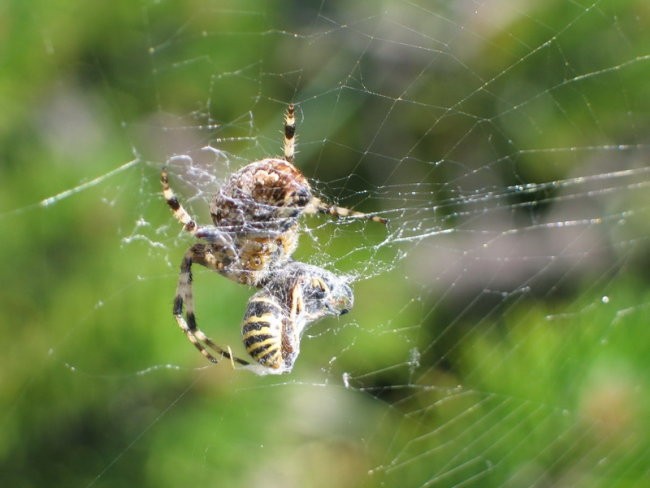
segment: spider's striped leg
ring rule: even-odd
[[[287,162],[293,163],[295,150],[295,134],[296,128],[294,110],[294,105],[290,104],[285,115],[284,136],[284,157]]]
[[[161,173],[161,182],[163,190],[163,195],[168,205],[171,209],[175,218],[181,223],[186,231],[192,234],[196,233],[198,227],[195,221],[179,202],[169,184],[168,175],[164,168]]]
[[[221,252],[231,259],[236,259],[237,257],[236,246],[232,234],[224,231],[214,226],[199,226],[194,235],[198,238],[206,241],[220,249]],[[207,268],[211,266],[206,263]]]
[[[213,269],[210,264],[217,260],[206,260],[206,253],[210,250],[203,244],[196,244],[187,251],[180,266],[180,272],[176,295],[174,300],[173,313],[179,326],[183,331],[188,339],[204,357],[215,364],[219,360],[207,350],[206,346],[219,355],[239,364],[247,365],[250,363],[234,356],[228,351],[218,346],[202,331],[198,327],[195,316],[192,289],[192,276],[191,267],[194,262]],[[183,306],[187,312],[183,318]]]
[[[312,200],[305,209],[305,213],[321,213],[330,215],[335,217],[365,219],[384,224],[388,224],[388,220],[382,217],[352,210],[347,208],[334,205],[329,205],[318,198],[313,198]]]
[[[167,203],[177,220],[182,224],[184,229],[199,239],[203,239],[213,244],[220,246],[231,258],[235,257],[235,253],[231,236],[214,226],[199,226],[196,222],[180,203],[169,185],[167,172],[163,169],[161,176],[161,181],[163,189],[163,195]]]

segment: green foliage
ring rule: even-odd
[[[279,152],[277,117],[286,102],[300,97],[300,159],[326,192],[341,188],[328,183],[355,173],[348,190],[361,192],[384,184],[441,183],[512,154],[514,148],[588,146],[603,139],[634,144],[647,138],[647,63],[582,79],[578,76],[648,55],[647,8],[643,2],[598,2],[599,16],[579,2],[548,2],[530,15],[515,15],[502,29],[486,30],[461,63],[447,55],[405,88],[401,73],[386,72],[383,59],[373,58],[355,35],[374,17],[340,2],[225,2],[49,2],[38,0],[1,6],[0,78],[0,267],[3,287],[0,300],[0,485],[9,487],[130,486],[401,486],[473,484],[484,486],[640,486],[648,477],[650,389],[647,380],[650,334],[646,321],[649,301],[643,266],[619,266],[601,287],[585,282],[558,298],[526,297],[502,316],[480,320],[436,306],[442,291],[408,280],[396,253],[417,249],[415,240],[375,250],[384,237],[383,229],[323,224],[304,239],[299,257],[313,256],[322,241],[344,272],[363,262],[378,275],[354,285],[357,303],[349,321],[324,321],[304,340],[302,357],[290,377],[257,377],[224,364],[208,368],[176,328],[170,315],[179,258],[190,240],[155,231],[172,220],[158,195],[158,172],[179,133],[165,133],[149,146],[140,143],[148,129],[204,125],[197,146],[211,144],[246,159]],[[250,291],[208,272],[195,275],[197,308],[212,336],[240,351],[238,323]],[[568,178],[587,155],[529,152],[495,169],[507,184]],[[38,203],[116,169],[135,158],[137,164],[49,206]],[[146,216],[150,236],[161,241],[124,243],[141,216]],[[647,222],[637,216],[632,227],[620,230],[626,243],[647,236]],[[446,313],[454,313],[452,351],[441,337]],[[499,128],[486,144],[477,142],[487,120]],[[329,16],[342,19],[335,36],[321,34]],[[306,28],[319,27],[313,38],[290,35]],[[534,50],[554,34],[555,50]],[[403,202],[388,200],[360,204],[398,207]],[[641,202],[618,202],[622,209],[648,206]],[[428,193],[431,207],[447,195]],[[424,54],[433,60],[440,46],[434,45]],[[435,217],[456,211],[450,202]],[[646,260],[622,249],[633,263]],[[399,14],[380,14],[400,25]],[[441,31],[439,39],[452,41],[451,31]],[[565,29],[567,15],[578,27]],[[423,228],[438,226],[433,215]],[[442,156],[455,164],[435,165]]]

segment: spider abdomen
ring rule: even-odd
[[[211,206],[211,214],[214,224],[222,228],[228,228],[235,232],[249,233],[256,230],[275,229],[291,226],[312,199],[311,188],[306,178],[293,164],[281,159],[268,158],[247,165],[235,173],[228,179],[214,199]]]

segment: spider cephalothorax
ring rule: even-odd
[[[191,284],[191,267],[194,262],[213,270],[236,282],[260,288],[277,282],[277,273],[290,263],[298,242],[299,219],[302,214],[323,213],[338,217],[362,218],[385,224],[386,219],[325,203],[314,195],[307,179],[293,164],[295,125],[294,107],[290,104],[285,117],[284,134],[284,159],[268,158],[248,164],[228,177],[211,203],[210,210],[214,225],[200,226],[179,202],[169,184],[168,174],[164,169],[161,175],[164,198],[183,228],[202,241],[190,247],[183,258],[174,306],[174,314],[179,325],[201,353],[213,362],[217,361],[202,344],[206,345],[221,355],[233,359],[232,355],[217,346],[197,328],[194,312]],[[236,359],[242,365],[247,361]],[[184,307],[186,311],[186,319],[182,313]]]

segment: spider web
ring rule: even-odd
[[[385,2],[354,6],[326,0],[302,4],[242,2],[147,2],[109,12],[89,10],[78,15],[101,26],[96,40],[79,31],[76,51],[63,46],[60,17],[44,11],[32,18],[53,79],[38,104],[38,121],[17,117],[38,134],[36,147],[9,149],[4,181],[17,183],[0,194],[0,216],[10,231],[2,244],[6,289],[3,306],[2,485],[121,486],[186,486],[189,482],[241,486],[639,486],[649,481],[648,308],[649,200],[648,100],[650,11],[643,1],[457,2]],[[177,195],[200,223],[209,223],[209,200],[226,176],[249,162],[281,154],[283,112],[290,101],[296,104],[298,144],[296,160],[320,196],[336,204],[388,217],[390,224],[305,217],[297,259],[354,277],[355,307],[348,316],[320,321],[307,331],[293,373],[279,377],[259,377],[226,364],[207,365],[179,332],[170,313],[180,259],[193,240],[181,231],[160,196],[159,173],[165,165]],[[252,290],[197,268],[194,286],[198,323],[216,341],[243,356],[238,327]]]

